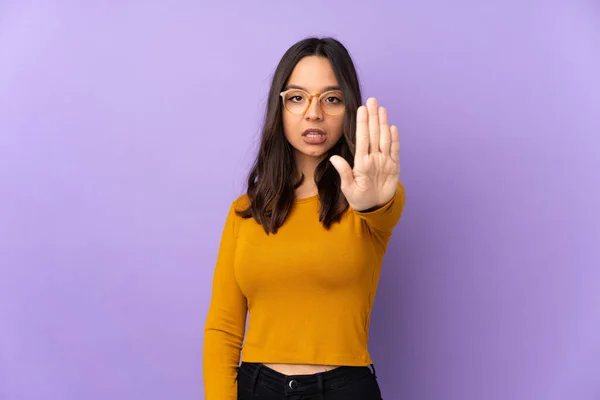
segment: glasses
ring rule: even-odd
[[[319,93],[310,94],[304,90],[298,89],[290,89],[280,93],[285,109],[295,115],[304,115],[312,103],[312,98],[317,96],[321,112],[330,116],[336,116],[341,114],[345,109],[342,94],[340,90],[334,90],[325,92],[321,94]]]

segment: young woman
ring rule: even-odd
[[[206,400],[258,399],[263,400],[288,399],[363,400],[382,399],[367,346],[370,317],[382,263],[392,231],[399,220],[405,204],[404,188],[400,182],[399,140],[397,127],[388,125],[386,110],[372,97],[362,106],[359,83],[352,59],[343,45],[333,38],[309,38],[294,44],[283,56],[273,76],[258,156],[249,174],[247,192],[232,202],[222,235],[213,281],[211,302],[205,326],[203,368]]]

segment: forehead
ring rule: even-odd
[[[316,56],[308,56],[301,59],[294,68],[287,82],[288,85],[296,85],[301,86],[311,91],[317,92],[326,87],[338,85],[334,72],[328,59],[324,57]]]

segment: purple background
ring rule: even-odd
[[[386,257],[372,321],[371,347],[385,398],[408,400],[590,400],[600,398],[600,187],[600,4],[596,1],[427,1],[381,3],[303,2],[161,2],[0,2],[0,400],[201,399],[203,387],[201,372],[202,336],[220,234],[230,201],[239,194],[254,153],[270,77],[281,55],[292,43],[309,35],[335,35],[348,46],[356,62],[366,96],[377,96],[401,131],[402,178],[407,190],[407,205]]]

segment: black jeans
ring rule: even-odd
[[[284,375],[260,363],[249,363],[243,362],[238,369],[238,400],[377,400],[382,399],[373,364],[372,370],[368,367],[339,367],[330,371],[308,375]]]

